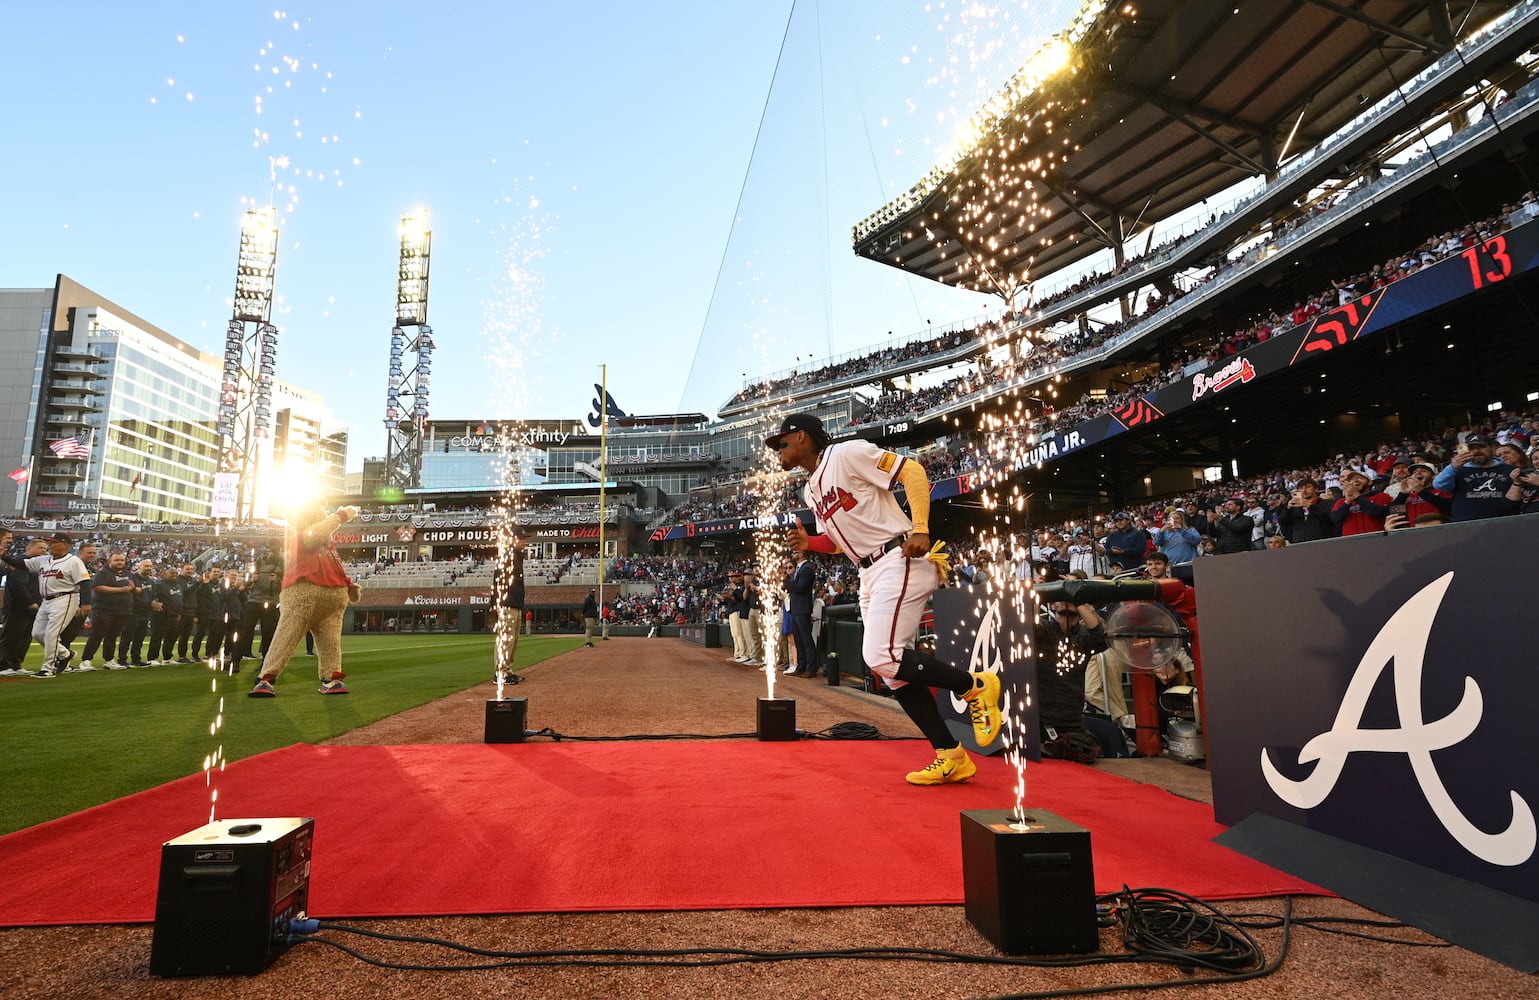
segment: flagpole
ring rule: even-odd
[[[600,423],[601,438],[599,462],[600,478],[599,501],[599,553],[598,576],[598,597],[601,637],[607,638],[607,623],[603,616],[604,587],[605,579],[604,567],[607,466],[607,428],[609,405],[609,398],[607,392],[607,364],[601,366]]]
[[[35,473],[35,465],[36,455],[31,453],[28,457],[27,474],[24,490],[22,508],[23,517],[29,516],[30,502]]]
[[[88,432],[86,444],[87,452],[85,459],[86,467],[85,480],[89,485],[91,478],[92,450],[94,446],[94,435],[95,429],[93,426]],[[99,525],[102,519],[102,491],[104,483],[99,479],[96,486],[95,509],[96,520]],[[105,470],[103,466],[103,479]]]

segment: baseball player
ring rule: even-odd
[[[851,440],[832,445],[819,417],[795,413],[784,420],[778,433],[766,438],[766,446],[778,452],[782,469],[802,468],[809,476],[803,493],[820,533],[811,536],[799,522],[788,530],[788,543],[798,552],[843,553],[859,567],[864,659],[872,673],[882,677],[903,709],[935,749],[936,759],[922,770],[905,775],[910,784],[931,785],[966,781],[977,768],[944,724],[930,687],[946,689],[969,702],[971,721],[980,747],[994,743],[1001,729],[1000,680],[996,673],[968,673],[914,649],[921,613],[941,579],[939,567],[932,560],[928,524],[930,485],[922,466],[864,440]],[[900,482],[904,485],[914,520],[904,514],[892,490]]]
[[[53,677],[57,671],[56,659],[60,654],[59,637],[79,609],[79,587],[90,575],[81,559],[70,551],[74,540],[68,534],[58,533],[46,539],[49,549],[47,554],[26,559],[22,563],[27,570],[37,575],[42,599],[33,623],[32,638],[42,644],[44,652],[42,664],[37,673],[38,677]]]

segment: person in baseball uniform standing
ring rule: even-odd
[[[60,654],[59,637],[78,611],[80,586],[90,575],[81,559],[72,553],[73,540],[68,534],[59,533],[45,539],[48,544],[48,553],[23,560],[8,556],[4,560],[17,569],[24,568],[37,576],[41,599],[31,632],[32,638],[42,644],[44,652],[42,664],[36,675],[40,677],[53,677],[59,668],[55,661]]]
[[[941,582],[940,569],[932,559],[928,523],[931,485],[921,465],[861,439],[831,443],[819,417],[806,413],[789,415],[765,445],[778,453],[782,470],[803,469],[809,476],[803,493],[820,533],[811,536],[799,522],[788,530],[788,544],[797,552],[843,553],[859,567],[864,661],[872,673],[878,675],[935,750],[935,761],[905,778],[914,785],[933,785],[965,781],[976,772],[976,766],[947,728],[930,689],[939,687],[967,700],[978,745],[991,745],[1001,732],[1000,678],[993,672],[968,673],[914,649],[920,619],[928,599]],[[892,490],[902,483],[914,518],[905,515]]]

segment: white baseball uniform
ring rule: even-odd
[[[902,542],[913,526],[892,492],[907,459],[861,439],[836,443],[825,448],[803,491],[820,532],[829,536],[860,569],[860,604],[864,629],[862,653],[867,666],[892,689],[904,685],[894,677],[904,649],[913,648],[924,606],[940,582],[936,566],[925,558],[909,559],[901,551]]]
[[[79,609],[79,585],[90,576],[82,561],[73,552],[57,559],[47,554],[25,560],[28,570],[38,575],[40,592],[42,597],[32,630],[32,638],[43,645],[44,652],[43,667],[50,670],[59,651],[58,638]]]

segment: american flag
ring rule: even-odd
[[[90,454],[90,447],[86,439],[79,437],[71,437],[48,443],[50,448],[59,458],[87,458]]]
[[[19,467],[8,474],[9,478],[18,483],[26,482],[30,477],[30,471],[25,467]]]

